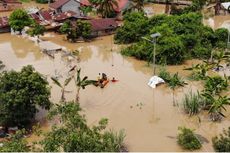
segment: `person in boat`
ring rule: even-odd
[[[116,78],[114,76],[111,81],[113,82],[117,82],[119,80],[114,79]]]
[[[104,81],[108,80],[107,75],[104,73],[102,73],[102,81]]]

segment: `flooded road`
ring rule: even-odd
[[[80,91],[80,103],[82,107],[90,125],[97,123],[103,117],[109,119],[109,127],[115,130],[124,129],[126,133],[125,143],[130,151],[184,151],[177,145],[176,138],[178,126],[185,126],[196,130],[196,132],[209,140],[209,143],[204,143],[203,148],[199,151],[213,151],[212,147],[211,138],[221,132],[223,128],[227,128],[230,124],[230,109],[221,123],[214,123],[210,121],[206,113],[200,113],[201,124],[197,116],[189,117],[183,112],[180,101],[184,94],[191,90],[195,91],[199,88],[200,90],[202,86],[199,82],[191,82],[185,88],[181,88],[176,91],[176,99],[178,102],[178,107],[173,107],[172,96],[172,91],[163,84],[155,89],[148,88],[147,83],[152,73],[152,68],[147,66],[146,62],[139,61],[132,58],[124,57],[118,52],[121,47],[113,44],[111,36],[102,37],[92,42],[86,43],[69,43],[65,41],[63,36],[51,33],[42,38],[44,40],[51,40],[56,44],[64,46],[69,50],[80,50],[80,63],[64,57],[59,53],[55,55],[55,60],[49,57],[39,51],[39,47],[35,44],[32,41],[8,34],[0,34],[0,60],[2,60],[8,69],[20,70],[24,66],[30,64],[34,66],[36,70],[47,77],[51,86],[51,99],[54,103],[58,103],[60,99],[60,88],[54,85],[50,79],[51,76],[56,76],[60,78],[61,83],[68,77],[68,70],[75,65],[82,68],[82,76],[87,76],[91,79],[96,79],[98,73],[105,72],[111,80],[112,76],[120,81],[114,83],[110,83],[103,89],[92,86],[86,87],[86,89]],[[178,66],[172,66],[168,67],[169,71],[175,73],[177,70],[182,76],[187,76],[188,72],[181,70],[185,67],[199,61],[187,61],[184,65]],[[73,100],[75,96],[76,88],[73,80],[65,89],[69,91],[66,95],[67,100]],[[42,118],[45,116],[41,111],[37,117]],[[43,129],[48,129],[47,123]]]

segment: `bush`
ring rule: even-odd
[[[212,139],[213,146],[216,152],[230,152],[230,128],[229,126],[228,130],[224,130],[222,135],[221,133],[218,138],[218,136],[217,136]]]
[[[124,17],[124,25],[118,29],[117,29],[116,33],[114,37],[116,43],[123,43],[125,44],[139,41],[140,39],[141,41],[141,37],[145,35],[149,32],[149,30],[148,26],[149,26],[148,22],[148,18],[144,16],[144,14],[143,13],[135,12],[130,12],[132,13],[127,13]]]
[[[223,77],[217,76],[213,76],[215,77],[207,77],[207,79],[205,81],[205,86],[204,84],[205,90],[205,92],[207,92],[214,95],[217,94],[221,93],[222,90],[226,90],[228,86],[228,81],[227,77],[226,79],[221,78]]]
[[[186,113],[188,113],[191,117],[191,115],[195,115],[195,114],[199,113],[199,110],[200,112],[202,102],[201,97],[199,94],[199,92],[195,93],[197,94],[193,93],[192,92],[191,90],[189,94],[185,94],[185,95],[182,101],[183,102],[183,106]]]
[[[193,130],[183,127],[179,127],[179,133],[177,137],[177,140],[179,141],[177,141],[179,145],[183,147],[184,149],[193,150],[199,149],[203,146],[202,145],[198,139],[196,137],[193,131]]]

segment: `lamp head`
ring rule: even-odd
[[[158,33],[156,33],[149,35],[153,38],[156,38],[160,36],[161,36],[161,34],[157,32]]]

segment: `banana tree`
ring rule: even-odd
[[[95,80],[88,80],[88,76],[84,76],[82,80],[80,76],[81,74],[81,69],[78,69],[77,72],[75,80],[75,84],[77,88],[76,99],[75,97],[75,102],[79,102],[79,96],[81,87],[82,89],[86,89],[84,88],[89,85],[93,85],[98,82]]]
[[[178,87],[182,87],[186,85],[187,84],[183,79],[179,77],[178,73],[176,73],[172,76],[170,76],[170,78],[168,82],[168,86],[172,89],[173,93],[172,91],[173,95],[173,106],[175,106],[175,89]]]
[[[228,105],[230,105],[230,98],[226,96],[220,96],[219,94],[218,98],[213,97],[215,96],[210,96],[208,97],[212,99],[210,99],[212,102],[212,104],[208,112],[209,113],[212,120],[213,121],[217,121],[221,120],[222,117],[226,117],[225,116],[222,112],[222,110],[226,111],[226,110],[225,106]]]
[[[192,79],[197,80],[205,80],[207,76],[207,72],[214,67],[214,64],[210,64],[209,62],[205,61],[202,62],[204,63],[193,65],[193,66],[189,68],[185,68],[184,70],[191,70],[192,72]]]
[[[73,77],[72,76],[68,78],[64,81],[64,84],[61,84],[56,78],[52,77],[51,78],[54,83],[61,88],[61,102],[64,102],[65,100],[65,95],[64,95],[66,91],[65,92],[65,87],[69,84]]]

